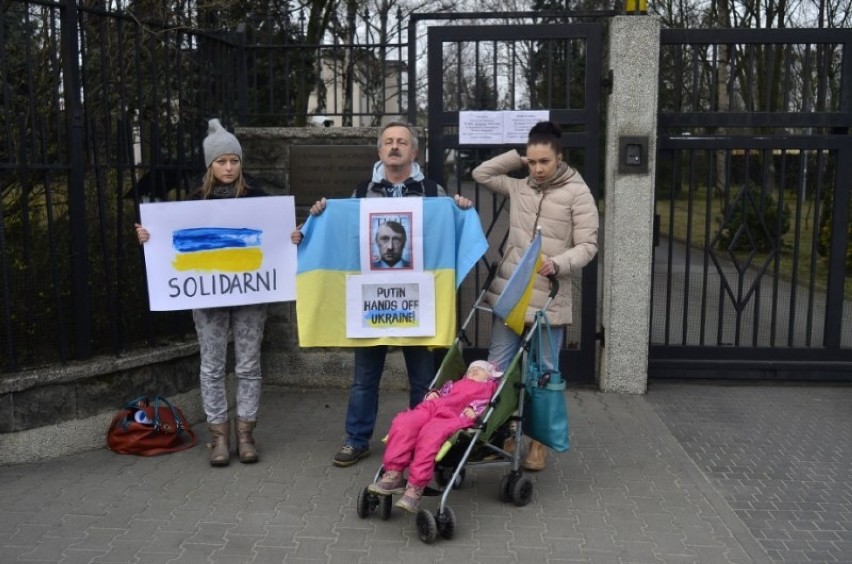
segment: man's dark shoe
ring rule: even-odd
[[[360,460],[369,456],[370,452],[369,447],[360,449],[349,444],[344,444],[334,457],[333,464],[340,467],[345,467],[350,466],[356,463]]]

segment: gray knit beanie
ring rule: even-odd
[[[226,154],[236,154],[242,162],[243,156],[242,149],[236,137],[225,129],[217,118],[209,120],[207,137],[203,140],[203,147],[206,166],[209,167],[214,160],[219,157]]]

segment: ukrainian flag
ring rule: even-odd
[[[240,228],[204,227],[178,230],[173,232],[172,241],[176,254],[172,263],[173,268],[178,271],[227,272],[245,272],[259,269],[263,262],[263,254],[260,246],[262,232],[256,229]]]
[[[423,198],[424,253],[423,262],[424,271],[433,273],[435,281],[436,335],[428,337],[384,337],[351,339],[346,337],[346,275],[360,274],[360,198],[329,200],[323,214],[311,216],[302,228],[304,238],[298,249],[298,263],[296,279],[296,305],[300,347],[354,347],[384,344],[405,345],[449,346],[456,337],[456,291],[467,274],[489,248],[476,210],[462,210],[448,197]]]
[[[519,335],[523,333],[525,316],[527,308],[532,296],[536,275],[541,265],[541,231],[537,230],[535,237],[521,258],[517,267],[510,277],[504,289],[492,309],[495,314],[503,319],[504,324]]]

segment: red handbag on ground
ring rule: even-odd
[[[152,456],[185,450],[195,445],[196,437],[181,410],[166,399],[159,396],[152,398],[141,396],[127,403],[113,418],[107,433],[107,444],[109,449],[120,454],[131,454],[143,456]]]

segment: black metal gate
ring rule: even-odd
[[[759,378],[852,380],[852,320],[849,235],[850,185],[852,178],[852,29],[826,30],[663,30],[661,37],[660,100],[656,202],[661,234],[654,261],[649,376],[653,378]]]
[[[596,199],[599,193],[600,163],[601,86],[603,53],[603,25],[598,23],[430,27],[428,34],[428,177],[439,180],[453,193],[461,193],[474,199],[492,248],[474,274],[468,277],[460,292],[460,316],[467,316],[486,274],[488,261],[498,260],[507,233],[508,201],[474,185],[470,172],[478,163],[515,146],[460,146],[458,136],[459,111],[468,110],[499,110],[548,109],[551,119],[562,126],[569,162],[580,170]],[[597,319],[597,261],[593,261],[574,282],[574,325],[568,328],[560,357],[567,378],[574,382],[589,383],[595,380],[595,339]],[[490,315],[478,315],[468,336],[472,342],[472,355],[484,356],[488,347]]]

